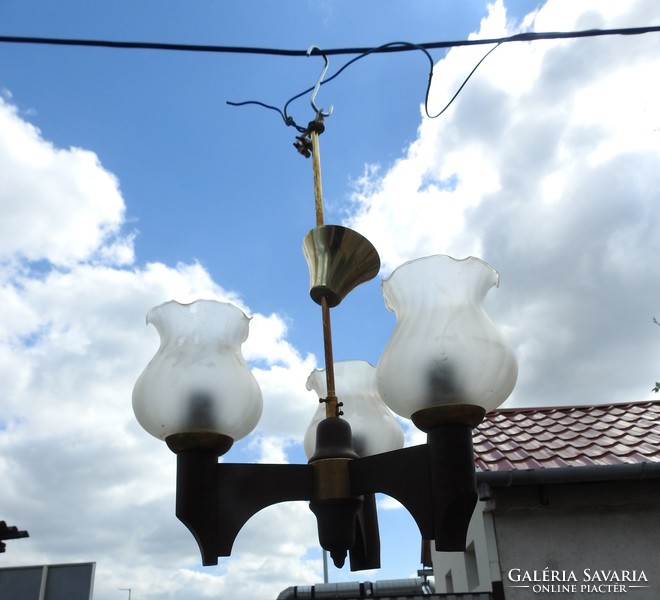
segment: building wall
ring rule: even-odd
[[[11,567],[0,568],[0,600],[92,600],[95,567],[95,563],[75,563],[70,564]]]
[[[499,579],[499,568],[493,523],[488,503],[478,502],[469,527],[466,542],[467,552],[438,552],[432,547],[432,556],[436,593],[445,593],[490,592],[492,588],[491,581]]]
[[[506,600],[528,600],[532,598],[576,599],[597,597],[602,600],[625,597],[654,600],[660,597],[660,479],[621,482],[523,486],[496,489],[491,493],[494,504],[493,518],[501,576]],[[602,575],[603,570],[621,579],[624,571],[638,580],[642,570],[648,582],[607,581],[608,586],[625,586],[626,590],[600,587],[598,592],[588,586],[603,586]],[[533,580],[546,577],[546,581],[511,581],[524,575],[526,571]],[[630,588],[638,584],[650,586],[646,588]],[[543,585],[559,587],[538,588]],[[512,587],[521,584],[528,587]]]

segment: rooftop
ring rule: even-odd
[[[553,468],[606,466],[647,463],[660,463],[660,400],[638,403],[502,409],[487,414],[484,420],[473,433],[476,466],[478,471],[509,471]]]
[[[491,592],[436,594],[431,592],[426,582],[420,578],[385,580],[374,582],[345,582],[320,584],[309,586],[301,586],[289,587],[280,593],[277,600],[335,599],[354,600],[360,600],[366,598],[384,600],[492,600],[493,596]]]

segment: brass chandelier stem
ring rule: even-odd
[[[312,145],[312,164],[313,170],[314,192],[316,219],[316,226],[319,227],[324,224],[324,218],[321,174],[320,155],[319,135],[317,131],[313,130],[310,133],[310,137]]]
[[[324,297],[321,304],[322,310],[323,329],[325,364],[327,394],[326,399],[326,417],[332,417],[339,416],[338,403],[335,387],[334,362],[333,356],[332,339],[330,316],[330,310],[327,299]]]
[[[331,328],[330,309],[327,298],[323,296],[321,300],[325,366],[327,392],[326,403],[326,417],[333,417],[338,416],[338,402],[335,387],[334,365]],[[319,138],[319,133],[311,127],[310,136],[312,148],[312,160],[316,222],[316,227],[324,226],[324,219]]]

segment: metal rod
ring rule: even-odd
[[[40,586],[38,600],[44,600],[45,598],[46,589],[48,577],[48,566],[44,565],[42,568],[42,574],[40,582]]]
[[[323,326],[324,349],[327,393],[326,400],[326,417],[334,417],[338,416],[338,404],[335,387],[335,379],[330,316],[330,310],[327,300],[324,296],[321,302]]]
[[[314,186],[314,193],[316,217],[316,226],[318,227],[324,225],[322,186],[320,158],[319,134],[315,131],[310,131],[310,137],[312,144],[312,159]]]
[[[336,396],[331,326],[330,309],[326,298],[322,298],[321,304],[322,312],[323,334],[327,391],[326,402],[326,417],[338,417],[338,401]],[[316,223],[317,228],[324,224],[320,155],[319,134],[313,130],[309,133],[312,144],[312,158]]]

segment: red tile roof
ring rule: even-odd
[[[477,471],[509,471],[567,467],[631,464],[646,462],[660,463],[660,400],[639,403],[533,408],[501,409],[488,414],[484,420],[474,431],[474,445]]]

